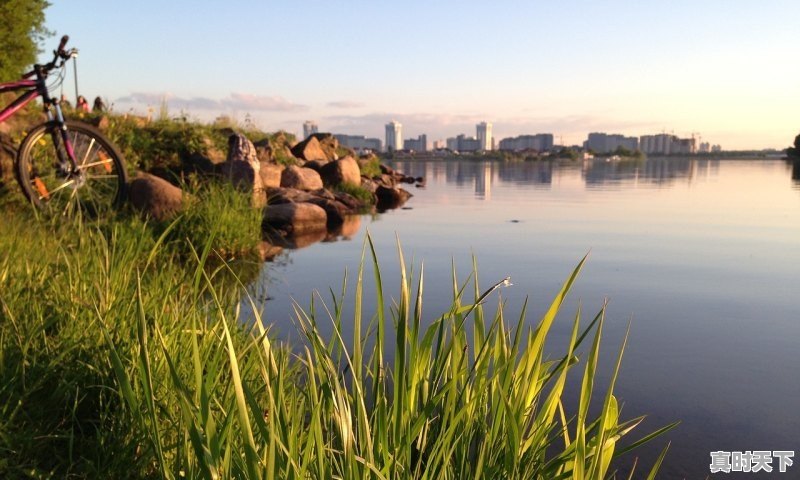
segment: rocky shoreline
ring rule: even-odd
[[[373,155],[357,156],[353,151],[339,146],[336,138],[329,134],[314,134],[290,148],[286,146],[278,152],[267,142],[254,144],[242,134],[234,133],[229,136],[227,157],[217,164],[211,158],[196,158],[187,170],[198,173],[200,178],[229,180],[236,188],[252,195],[252,206],[263,210],[262,228],[264,241],[260,249],[262,258],[266,260],[273,258],[284,248],[301,248],[317,241],[332,241],[341,236],[347,238],[359,231],[361,214],[384,211],[400,207],[413,195],[400,184],[415,184],[419,187],[424,186],[424,178],[408,177],[383,164]],[[163,172],[139,172],[129,185],[129,201],[136,209],[159,221],[168,220],[182,210],[186,199],[180,187],[164,178]]]

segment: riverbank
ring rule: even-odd
[[[583,382],[591,387],[603,314],[581,327],[576,321],[568,350],[557,363],[543,363],[544,339],[581,266],[568,279],[536,333],[524,346],[511,340],[522,324],[493,317],[482,308],[503,285],[463,285],[476,294],[459,294],[436,321],[421,323],[422,282],[402,266],[404,274],[394,309],[381,286],[381,274],[370,244],[354,285],[357,306],[365,291],[376,291],[377,310],[342,315],[343,295],[297,312],[298,340],[291,345],[276,341],[255,308],[253,317],[243,316],[239,303],[247,300],[248,259],[226,260],[212,247],[214,231],[192,243],[171,232],[193,230],[179,217],[164,231],[131,215],[89,223],[65,219],[53,223],[31,220],[22,212],[11,211],[0,230],[0,381],[1,477],[88,476],[111,478],[308,478],[367,478],[377,475],[384,478],[511,478],[552,477],[578,464],[599,479],[625,449],[615,446],[617,438],[640,421],[622,422],[613,390],[581,393],[583,406],[591,396],[605,399],[598,418],[581,409],[563,448],[552,449],[552,437],[561,435],[566,417],[557,413],[567,371],[584,368],[584,362],[573,364],[572,353],[581,343],[592,343]],[[352,325],[356,335],[323,337],[316,327],[320,322]],[[606,444],[601,455],[587,453],[588,445]],[[482,333],[473,341],[467,323]]]

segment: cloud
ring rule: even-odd
[[[135,92],[117,99],[116,102],[122,104],[159,105],[165,100],[169,107],[185,110],[247,111],[258,112],[276,111],[283,112],[303,111],[308,109],[307,105],[297,104],[278,96],[263,96],[240,93],[231,93],[228,97],[220,99],[214,99],[206,97],[192,97],[188,98],[176,96],[170,93],[153,93]]]
[[[364,107],[365,105],[364,103],[352,101],[334,101],[327,103],[328,107],[344,109],[351,109]]]

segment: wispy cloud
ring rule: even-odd
[[[305,111],[309,108],[305,105],[294,103],[280,96],[263,96],[240,93],[231,93],[228,97],[220,99],[214,99],[206,97],[181,97],[168,93],[158,93],[136,92],[117,99],[116,103],[125,104],[158,105],[165,100],[170,107],[189,110],[206,110],[229,111],[227,110],[262,112],[270,111],[285,112]]]
[[[328,107],[344,109],[351,109],[360,108],[365,106],[365,104],[361,102],[351,101],[332,101],[327,103]]]

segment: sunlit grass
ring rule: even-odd
[[[329,302],[317,297],[307,309],[297,305],[295,319],[304,341],[288,345],[272,339],[261,318],[244,318],[239,308],[242,292],[234,269],[213,261],[213,238],[187,256],[164,246],[172,229],[156,237],[150,225],[131,218],[98,227],[78,224],[54,229],[14,217],[0,234],[0,477],[60,477],[68,476],[182,478],[603,478],[613,469],[614,459],[625,452],[617,445],[642,419],[621,420],[612,385],[598,393],[594,381],[604,317],[603,307],[584,327],[580,312],[572,320],[571,340],[560,358],[549,359],[543,354],[546,337],[584,262],[578,265],[535,328],[528,328],[524,313],[512,320],[504,317],[502,305],[491,315],[484,309],[495,300],[505,281],[481,289],[474,270],[468,281],[459,281],[453,271],[452,306],[437,316],[423,315],[424,285],[422,271],[411,273],[400,252],[400,289],[392,301],[383,289],[383,277],[371,238],[366,241],[362,264],[355,277],[352,314],[344,316],[347,285]],[[566,411],[564,388],[570,371],[582,381],[577,413]],[[364,290],[375,290],[375,311],[364,312]],[[599,412],[590,412],[590,399],[603,398]]]

